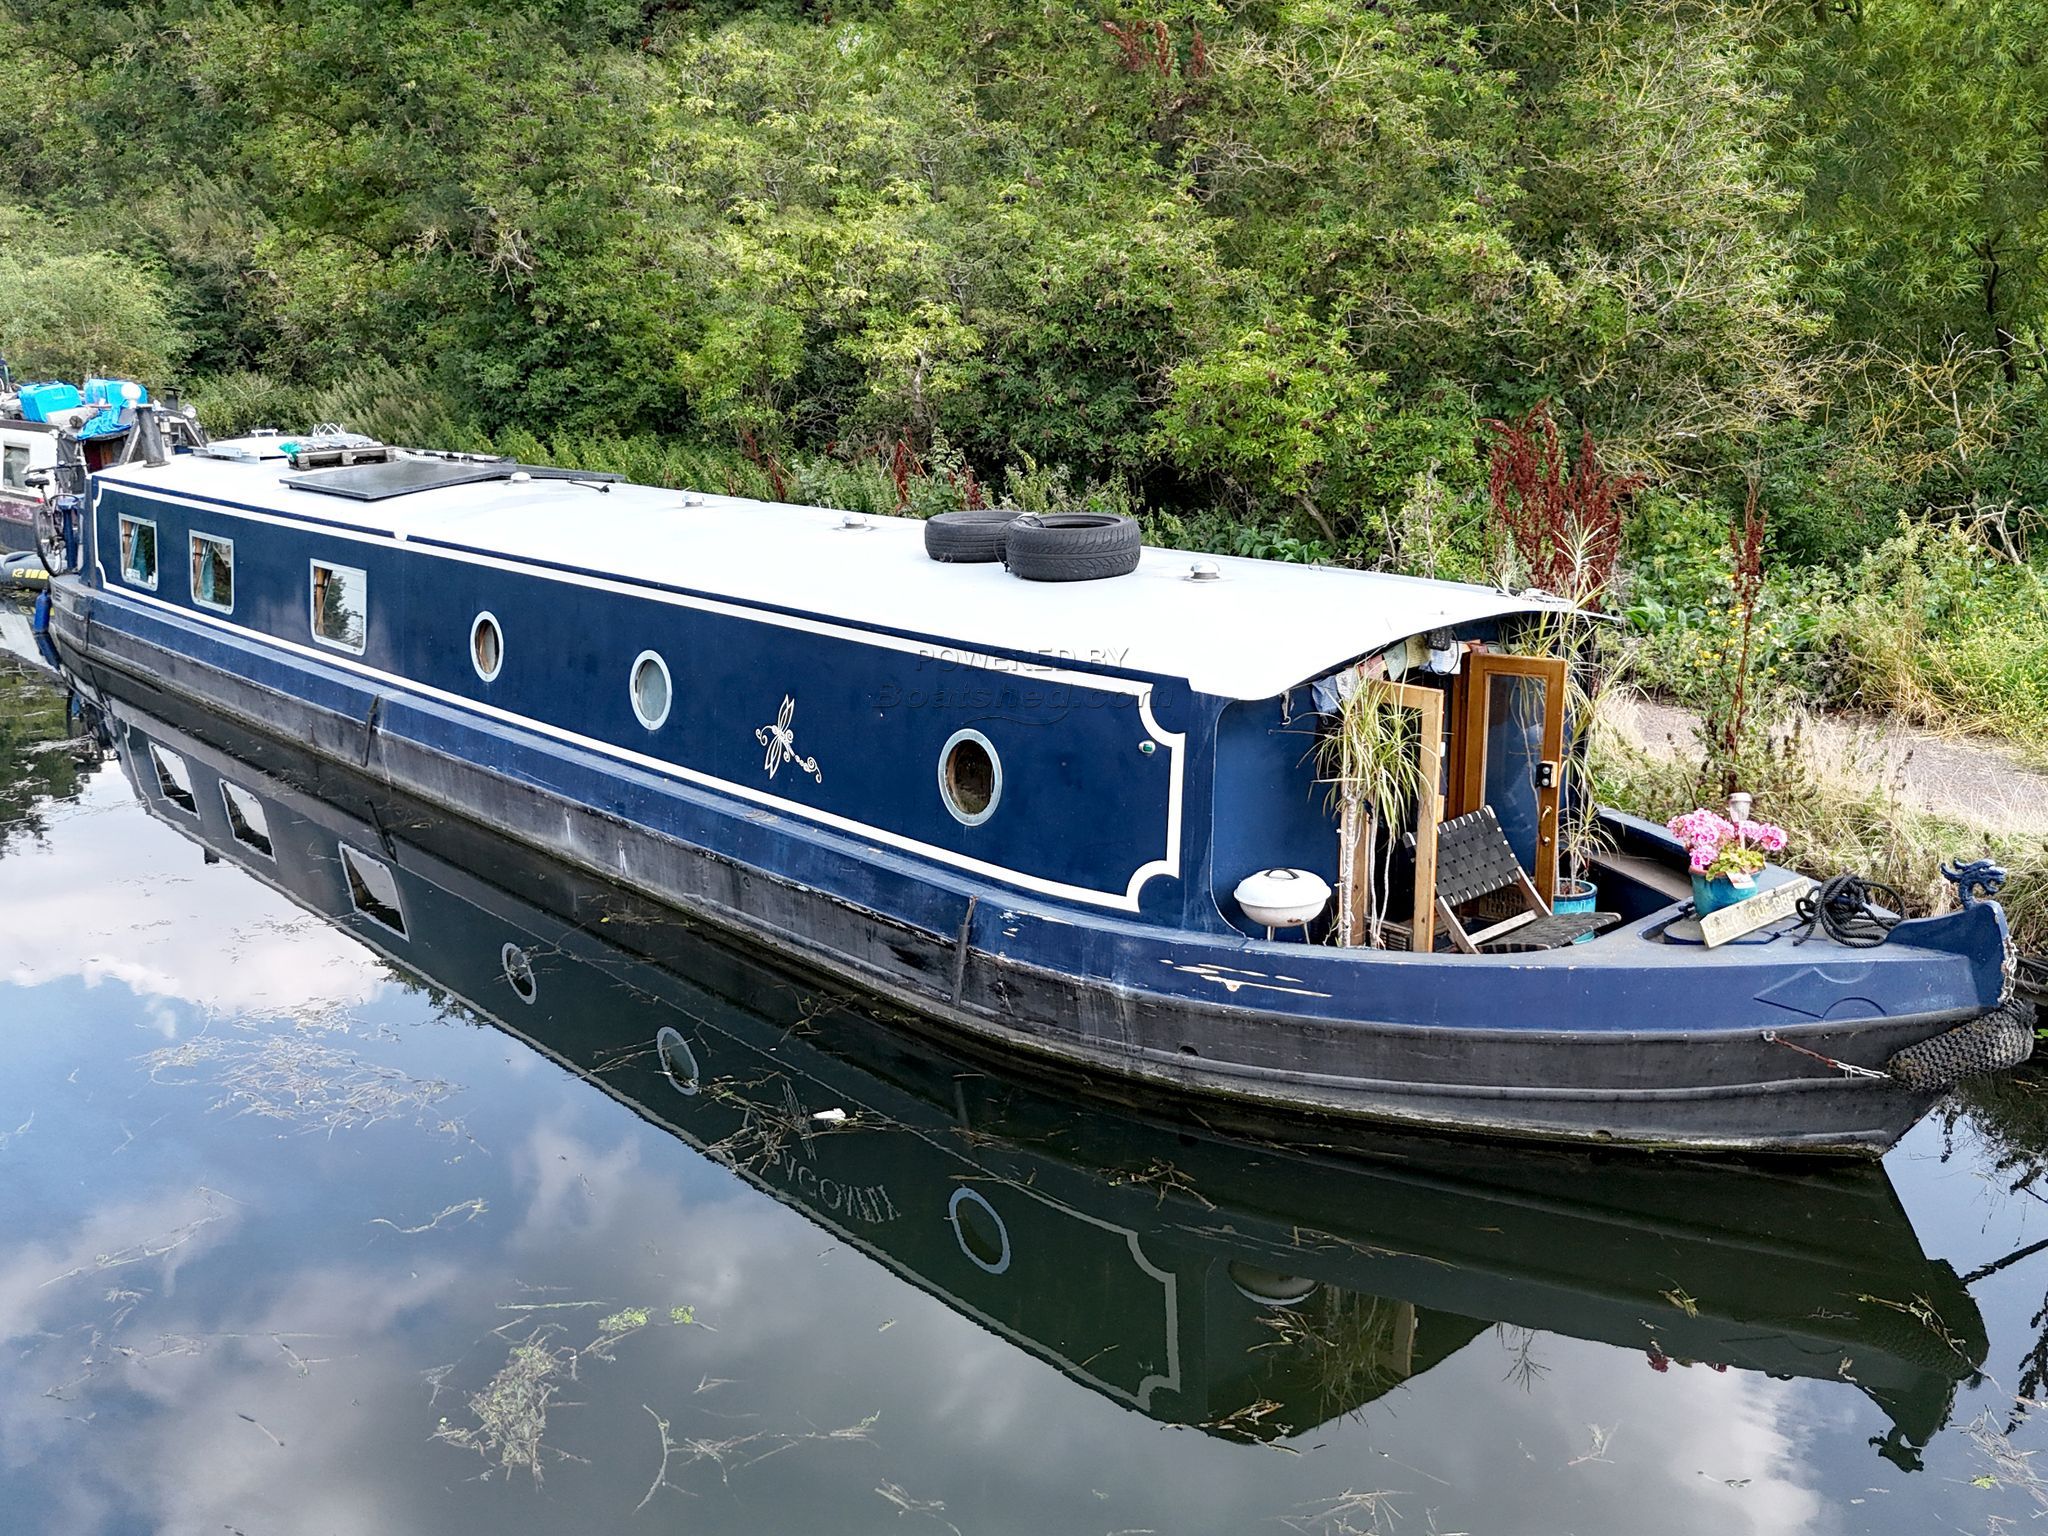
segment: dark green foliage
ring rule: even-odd
[[[0,17],[12,88],[0,148],[0,332],[27,373],[119,369],[188,384],[218,429],[336,419],[404,441],[513,449],[648,478],[923,514],[982,495],[1139,510],[1162,541],[1493,579],[1503,543],[1487,525],[1483,425],[1550,400],[1568,437],[1589,426],[1616,471],[1645,474],[1623,603],[1651,642],[1650,673],[1683,692],[1726,619],[1720,531],[1754,478],[1771,523],[1763,655],[1833,696],[1870,696],[1870,674],[1829,616],[1866,590],[1900,529],[1952,526],[2008,566],[2041,555],[2048,493],[2048,190],[2042,145],[2048,0],[1804,7],[1761,0],[1434,4],[1426,0],[1165,0],[1157,7],[774,3],[141,0],[105,8],[10,5]],[[2010,577],[1999,602],[2025,606],[2040,585]]]

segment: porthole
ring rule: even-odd
[[[684,1037],[673,1026],[664,1026],[659,1030],[656,1040],[657,1055],[664,1073],[676,1091],[686,1096],[694,1096],[700,1089],[700,1069],[693,1052]]]
[[[650,731],[659,729],[668,716],[672,701],[672,690],[669,672],[663,659],[653,651],[643,651],[634,662],[629,681],[629,691],[633,708],[641,724]]]
[[[977,826],[988,820],[999,804],[1003,786],[1001,763],[992,743],[980,731],[960,730],[948,739],[940,756],[938,776],[942,797],[950,814],[964,825]]]
[[[962,1186],[955,1190],[949,1203],[948,1218],[962,1252],[979,1268],[988,1273],[1000,1275],[1010,1267],[1012,1252],[1006,1225],[990,1203],[978,1191]]]
[[[501,948],[501,966],[507,983],[522,1002],[532,1004],[537,994],[537,983],[530,956],[522,947],[508,942]]]
[[[493,681],[501,669],[503,660],[503,636],[498,622],[490,612],[482,612],[474,619],[470,635],[470,648],[473,666],[479,678],[487,683]]]

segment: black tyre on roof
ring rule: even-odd
[[[939,513],[924,523],[924,544],[929,559],[945,563],[991,563],[1002,559],[1005,532],[1019,515],[1015,510],[993,509],[973,509]]]
[[[1139,525],[1133,518],[1107,514],[1077,513],[1019,516],[1009,525],[1004,542],[1004,562],[1013,575],[1033,581],[1077,581],[1103,579],[1127,574],[1137,567],[1142,546]]]

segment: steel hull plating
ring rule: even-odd
[[[1621,950],[1628,963],[1553,958],[1532,963],[1335,952],[1150,928],[937,879],[917,862],[597,760],[543,739],[330,675],[250,645],[220,641],[66,581],[59,592],[54,633],[67,663],[87,682],[117,691],[141,685],[252,726],[896,1001],[956,1041],[1030,1054],[1112,1092],[1133,1082],[1210,1096],[1217,1116],[1236,1103],[1497,1135],[1715,1149],[1879,1153],[1935,1101],[1892,1081],[1846,1076],[1785,1045],[1866,1067],[1997,1002],[1984,994],[1985,955],[2003,944],[2002,919],[1991,906],[1926,925],[1924,941],[1873,952],[1654,958],[1660,944]],[[1734,1025],[1680,1027],[1675,1014],[1719,1008]],[[1592,1028],[1542,1027],[1577,1014]]]
[[[0,553],[23,552],[35,549],[35,506],[28,502],[9,497],[0,496]]]

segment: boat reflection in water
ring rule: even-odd
[[[1363,1407],[1498,1326],[1568,1335],[1642,1352],[1650,1369],[1684,1364],[1855,1384],[1891,1419],[1879,1451],[1905,1466],[1940,1427],[1987,1347],[1979,1312],[1949,1265],[1926,1258],[1882,1167],[1732,1166],[1383,1137],[1338,1148],[1150,1119],[944,1054],[901,1020],[683,924],[674,914],[393,795],[320,760],[198,714],[171,720],[111,698],[109,726],[130,779],[154,815],[468,1004],[469,1008],[944,1302],[1070,1376],[1155,1419],[1239,1439],[1280,1439]]]

